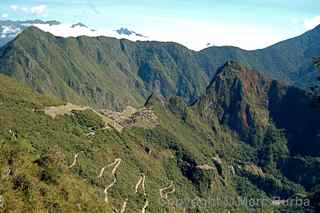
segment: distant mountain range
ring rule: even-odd
[[[0,20],[0,47],[2,46],[16,37],[18,33],[22,32],[25,29],[30,26],[37,24],[49,25],[50,26],[62,24],[60,22],[56,21],[44,21],[37,19],[37,20],[17,21],[4,20]]]
[[[76,23],[78,24],[74,24],[70,27],[72,28],[81,27],[88,28],[85,24],[81,23]]]
[[[78,23],[70,25],[64,24],[60,22],[54,20],[50,21],[44,21],[37,19],[38,20],[18,21],[12,21],[8,20],[2,21],[0,19],[0,47],[4,45],[13,39],[21,32],[25,29],[30,26],[35,26],[45,31],[52,33],[57,36],[61,36],[65,37],[72,36],[74,37],[83,35],[92,36],[106,36],[119,38],[125,38],[133,41],[140,40],[146,40],[148,36],[145,36],[132,30],[127,29],[122,27],[116,30],[101,30],[91,29],[83,23]]]
[[[313,81],[317,72],[313,65],[313,59],[319,55],[320,47],[320,25],[315,28],[297,37],[283,41],[263,49],[251,51],[247,51],[234,47],[211,47],[204,50],[200,51],[200,56],[202,63],[207,69],[207,74],[215,73],[215,70],[221,65],[221,61],[232,60],[240,61],[241,63],[257,70],[261,70],[264,74],[277,79],[290,82],[297,85],[307,85]]]
[[[136,31],[131,31],[126,28],[121,28],[115,31],[120,35],[124,35],[129,36],[133,35],[139,37],[147,37],[143,35],[135,32]]]

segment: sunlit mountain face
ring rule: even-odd
[[[114,1],[51,0],[31,1],[9,0],[0,3],[0,212],[9,213],[72,213],[152,213],[258,213],[265,212],[288,213],[320,213],[320,30],[319,5],[310,0],[298,1],[235,0],[231,1],[186,1],[176,0],[150,1],[128,0]]]

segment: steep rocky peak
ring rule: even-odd
[[[240,95],[248,99],[252,99],[255,97],[259,97],[264,96],[266,91],[270,84],[270,80],[262,75],[258,72],[252,70],[238,62],[234,61],[229,61],[224,64],[218,71],[214,78],[212,80],[207,88],[207,94],[214,93],[224,96],[235,92]]]
[[[258,72],[252,70],[245,66],[239,62],[235,61],[227,61],[223,66],[219,68],[216,74],[210,83],[208,87],[209,87],[213,84],[218,80],[232,80],[237,79],[243,81],[250,81],[261,80],[265,78]]]
[[[270,85],[270,81],[255,71],[253,71],[236,61],[229,61],[221,67],[207,88],[206,94],[200,98],[200,100],[197,104],[200,108],[201,114],[207,119],[212,119],[212,115],[216,115],[219,122],[225,124],[226,124],[245,138],[247,138],[250,131],[250,129],[262,129],[266,127],[269,119],[267,107],[268,103],[268,92]]]

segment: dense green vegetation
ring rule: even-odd
[[[181,98],[164,99],[155,94],[149,98],[145,106],[152,109],[157,115],[159,124],[154,128],[128,128],[120,133],[112,129],[102,129],[103,125],[102,119],[90,110],[80,112],[74,111],[71,115],[59,116],[53,119],[42,112],[45,106],[59,105],[63,103],[46,96],[37,94],[27,87],[22,85],[7,77],[1,76],[0,93],[0,161],[1,177],[0,194],[4,200],[4,210],[20,212],[46,211],[51,212],[111,212],[112,208],[120,209],[124,201],[128,200],[127,207],[129,212],[140,212],[147,198],[149,202],[148,212],[160,212],[166,209],[170,212],[183,212],[184,207],[189,212],[219,212],[227,210],[238,212],[254,212],[276,210],[287,211],[288,207],[279,208],[270,204],[273,196],[286,199],[297,194],[308,196],[313,200],[317,199],[316,187],[320,181],[316,172],[319,168],[318,157],[295,156],[289,145],[288,135],[279,129],[270,117],[265,131],[241,133],[242,129],[234,128],[219,118],[213,108],[212,101],[222,105],[234,91],[232,79],[237,81],[239,85],[248,86],[245,91],[238,93],[245,104],[251,107],[258,103],[257,98],[264,98],[268,96],[257,96],[251,92],[263,93],[269,80],[264,80],[265,85],[255,84],[247,84],[248,79],[242,77],[251,75],[253,83],[263,81],[245,68],[232,62],[227,64],[208,87],[207,94],[192,106],[187,106]],[[203,199],[202,202],[218,199],[263,199],[269,202],[252,206],[230,202],[209,206],[189,204],[196,199]],[[104,190],[112,181],[111,168],[106,168],[104,175],[100,179],[98,176],[102,168],[114,161],[117,157],[122,159],[116,174],[117,182],[109,191],[109,203],[104,202]],[[266,122],[261,116],[264,109],[256,111],[246,111],[257,130]],[[168,196],[168,200],[160,199],[159,189],[168,186],[172,181],[176,191]],[[146,176],[146,196],[139,190],[137,194],[134,190],[141,174]],[[241,115],[243,107],[235,108],[235,122],[245,122],[236,116]],[[218,92],[223,87],[227,93],[221,93],[220,99],[212,99],[213,91]],[[80,155],[74,166],[70,167],[76,153]],[[173,201],[181,202],[174,211]],[[87,135],[93,130],[95,135]],[[296,208],[297,213],[304,210]]]
[[[0,49],[0,72],[19,80],[20,84],[9,77],[0,76],[0,212],[112,212],[112,208],[120,210],[126,200],[128,212],[140,212],[146,201],[150,202],[147,211],[152,212],[221,212],[267,212],[272,210],[283,212],[300,212],[318,208],[320,176],[319,126],[320,114],[316,108],[310,107],[313,97],[303,90],[266,78],[261,74],[233,61],[222,65],[227,60],[236,58],[249,67],[258,68],[272,76],[298,82],[305,78],[307,63],[306,58],[316,53],[317,45],[312,45],[319,36],[319,27],[299,37],[262,50],[248,52],[231,47],[218,48],[214,47],[196,53],[175,43],[145,42],[132,42],[101,37],[58,38],[32,27],[23,32],[12,42]],[[129,105],[146,107],[154,112],[158,120],[154,125],[149,125],[151,121],[140,120],[148,125],[131,126],[120,132],[112,128],[106,129],[101,117],[91,110],[74,111],[70,114],[58,116],[54,119],[44,113],[45,107],[62,105],[66,102],[94,106],[96,110],[111,108],[120,110]],[[270,203],[274,195],[283,201],[298,196],[311,199],[312,208],[291,208]],[[218,206],[213,203],[194,205],[195,199],[208,202],[217,199],[251,199],[265,199],[267,203],[250,206],[232,202],[223,202]],[[175,190],[165,199],[161,199],[160,189],[171,185]],[[135,194],[135,186],[145,174],[146,196],[140,187]],[[111,167],[105,167],[116,159],[122,159],[113,176]],[[105,189],[116,180],[108,192],[109,203],[105,202]],[[287,50],[288,45],[295,50]]]
[[[296,193],[300,193],[305,194],[305,190],[309,191],[319,183],[319,175],[317,171],[319,170],[319,147],[318,149],[319,140],[317,135],[319,131],[319,112],[311,106],[313,99],[304,91],[294,87],[289,87],[284,84],[268,79],[236,62],[229,62],[220,69],[210,84],[207,89],[206,95],[202,96],[192,107],[198,112],[202,119],[209,123],[216,132],[220,131],[219,123],[223,127],[232,130],[237,133],[241,140],[249,144],[253,148],[254,156],[249,161],[259,167],[251,166],[241,172],[241,176],[247,177],[250,181],[269,196],[278,196],[284,198],[290,197]]]
[[[319,27],[300,36],[261,50],[247,51],[232,47],[212,47],[198,52],[192,51],[176,43],[150,42],[133,42],[104,37],[91,38],[83,36],[76,38],[59,38],[32,27],[18,35],[16,39],[0,49],[0,73],[9,75],[21,81],[26,82],[36,91],[45,92],[58,97],[63,100],[80,104],[85,104],[102,108],[110,108],[121,110],[129,104],[135,106],[142,105],[147,98],[153,91],[165,97],[180,96],[188,103],[194,102],[198,97],[204,93],[206,87],[217,71],[226,61],[236,60],[267,75],[280,80],[302,85],[314,80],[315,70],[312,65],[312,58],[318,56],[320,48],[318,42],[320,36]]]
[[[206,126],[193,119],[192,114],[188,115],[188,122],[178,119],[166,106],[154,101],[154,109],[160,118],[160,126],[155,129],[144,129],[138,128],[128,129],[120,134],[112,130],[97,130],[96,135],[88,137],[86,133],[93,127],[99,127],[100,123],[98,118],[88,111],[76,112],[72,115],[60,116],[53,120],[42,112],[43,106],[62,104],[38,94],[6,77],[1,76],[0,102],[1,126],[0,143],[0,156],[1,180],[0,193],[4,200],[4,211],[27,212],[39,211],[58,212],[111,212],[111,208],[120,208],[124,200],[128,198],[128,208],[134,212],[139,212],[145,201],[142,193],[134,194],[134,187],[138,180],[141,173],[146,174],[146,186],[147,198],[150,203],[149,212],[160,212],[162,208],[159,202],[159,189],[173,181],[177,191],[168,198],[186,200],[200,197],[204,199],[208,196],[216,197],[223,196],[238,197],[237,192],[233,185],[234,182],[226,163],[231,161],[233,155],[240,158],[246,154],[234,150],[242,150],[241,144],[226,145],[226,134],[213,135]],[[106,186],[112,182],[110,171],[106,171],[102,179],[97,178],[101,168],[112,162],[116,157],[123,160],[117,173],[118,182],[110,192],[111,200],[109,204],[105,204],[103,191]],[[215,170],[205,171],[197,169],[196,165],[210,164],[217,153],[222,156],[227,156],[223,160],[223,182],[220,176]],[[215,211],[219,212],[226,208],[246,212],[247,207],[231,206],[222,206],[218,208],[214,207]],[[73,160],[73,155],[82,151],[77,164],[72,169],[67,168]],[[213,212],[212,208],[200,212]],[[189,209],[189,212],[197,212],[197,209]],[[168,206],[168,210],[173,207]]]

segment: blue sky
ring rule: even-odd
[[[128,27],[152,37],[159,38],[159,40],[171,40],[179,42],[191,47],[197,43],[211,43],[215,45],[233,45],[248,49],[261,48],[281,40],[298,35],[320,23],[320,4],[313,0],[230,0],[226,1],[220,0],[143,0],[137,1],[129,0],[18,0],[0,0],[0,13],[3,19],[21,20],[38,18],[46,20],[54,19],[67,23],[83,22],[93,28],[111,28]]]

